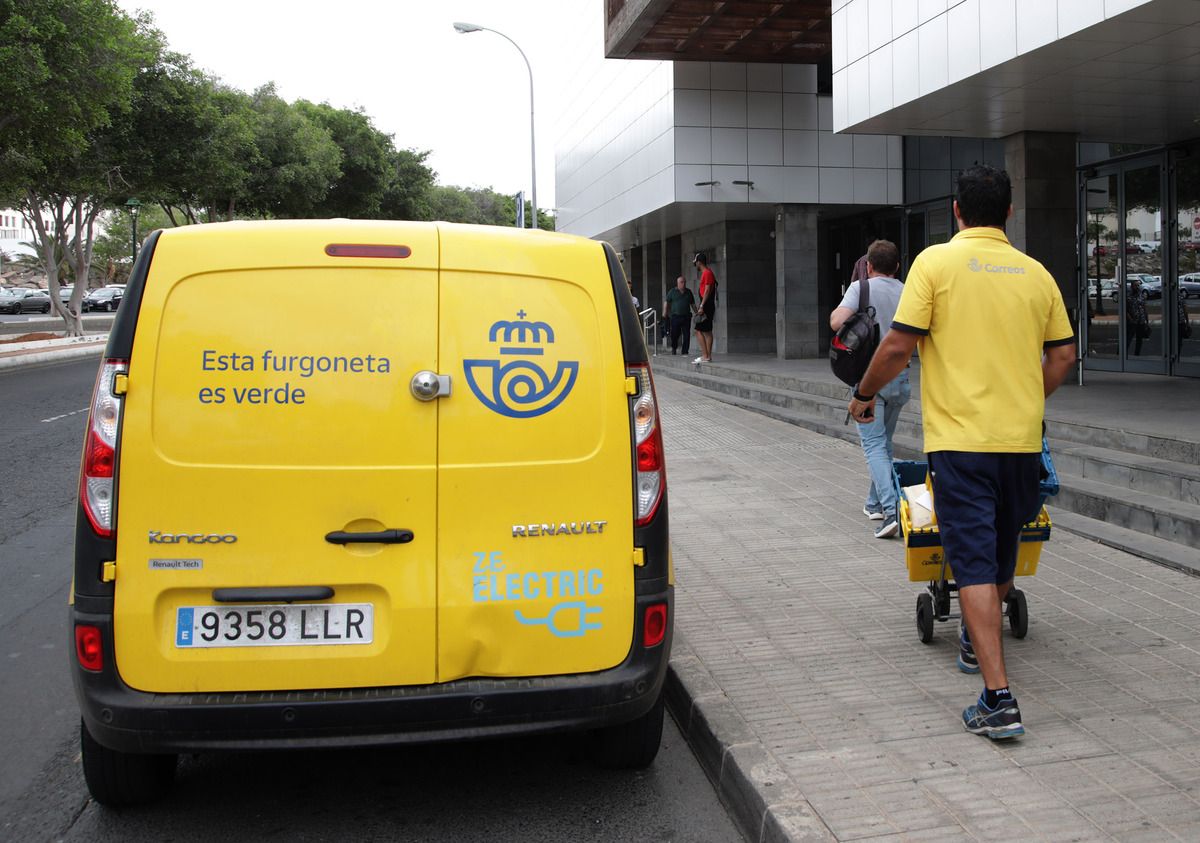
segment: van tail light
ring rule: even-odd
[[[662,643],[666,635],[668,611],[666,603],[659,603],[648,606],[645,610],[643,622],[643,646],[647,648],[653,647]]]
[[[80,666],[89,671],[101,671],[103,667],[103,650],[101,633],[98,627],[89,625],[76,625],[75,630],[75,641],[77,657]]]
[[[89,415],[82,465],[80,497],[87,517],[93,529],[101,537],[113,536],[115,449],[118,433],[122,398],[113,391],[116,375],[128,373],[128,360],[105,359],[98,374]]]
[[[637,379],[639,390],[633,406],[633,425],[636,465],[635,480],[636,502],[636,526],[643,526],[651,521],[656,513],[666,488],[665,462],[659,415],[652,377],[648,364],[631,364],[628,369],[629,376]]]

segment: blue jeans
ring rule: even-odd
[[[867,510],[896,514],[898,505],[893,476],[893,437],[902,407],[908,402],[912,394],[907,371],[904,371],[877,393],[874,421],[868,424],[858,423],[858,431],[872,481],[865,504]]]

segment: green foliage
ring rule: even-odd
[[[432,218],[431,194],[434,189],[435,174],[425,163],[430,152],[410,149],[395,149],[390,156],[389,182],[381,203],[380,218],[400,220],[427,220]]]
[[[319,217],[375,218],[379,216],[385,195],[392,181],[393,171],[391,157],[394,151],[391,137],[376,129],[367,115],[360,110],[336,109],[327,103],[315,104],[300,99],[293,107],[312,123],[323,128],[338,148],[340,176],[334,181],[323,198],[315,206],[313,215]]]
[[[488,225],[513,226],[516,221],[516,196],[499,193],[490,188],[466,188],[450,186],[434,186],[430,196],[430,219],[453,222]],[[539,227],[545,230],[554,230],[555,222],[553,212],[539,208]],[[525,201],[525,219],[529,220],[532,214],[531,201]]]
[[[254,92],[251,103],[255,115],[254,134],[259,159],[251,174],[244,208],[263,216],[286,218],[305,218],[313,215],[341,174],[340,166],[341,152],[328,130],[279,97],[273,84],[266,84]]]

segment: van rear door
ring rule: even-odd
[[[613,289],[601,243],[498,229],[441,226],[440,361],[454,382],[453,394],[440,401],[438,541],[438,681],[470,676],[531,676],[595,671],[619,665],[630,649],[633,626],[633,493],[629,398]]]
[[[126,684],[150,692],[269,690],[425,684],[436,680],[437,402],[418,401],[409,386],[416,372],[438,372],[438,235],[436,227],[410,224],[342,222],[202,225],[167,231],[158,240],[141,304],[130,364],[120,444],[114,627],[117,667]]]

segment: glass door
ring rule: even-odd
[[[1081,207],[1083,214],[1083,276],[1080,289],[1081,309],[1085,316],[1086,368],[1116,371],[1167,373],[1174,328],[1174,306],[1169,294],[1164,294],[1164,287],[1170,287],[1171,244],[1164,236],[1162,221],[1170,218],[1165,208],[1164,170],[1160,157],[1140,159],[1090,171],[1081,180]]]
[[[1164,300],[1174,311],[1174,319],[1168,319],[1172,331],[1168,332],[1173,374],[1200,376],[1200,149],[1192,149],[1190,155],[1183,151],[1173,153],[1173,225],[1170,232],[1164,232],[1164,241],[1172,244],[1175,263],[1172,278],[1174,289],[1164,283]]]

